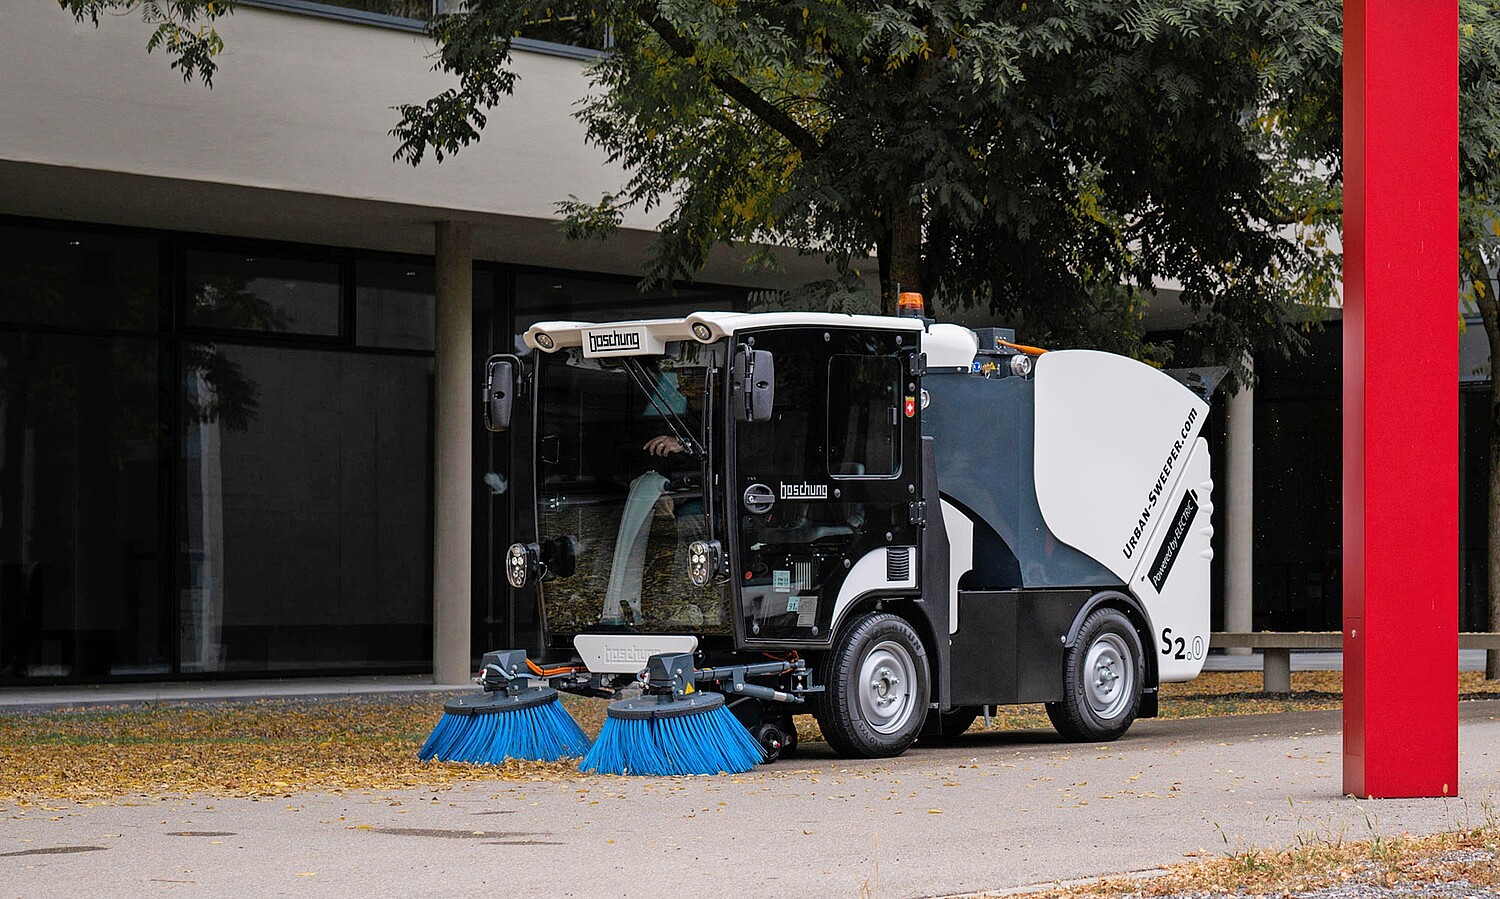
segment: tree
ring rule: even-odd
[[[431,153],[438,161],[479,139],[487,112],[514,89],[510,38],[538,20],[587,23],[613,46],[591,69],[594,91],[580,111],[590,138],[630,173],[618,194],[561,203],[573,236],[607,235],[628,207],[671,206],[646,270],[648,283],[692,277],[717,242],[760,243],[825,254],[843,274],[856,275],[873,250],[887,311],[900,284],[986,307],[1025,328],[1029,337],[1143,353],[1138,311],[1159,283],[1174,282],[1199,318],[1182,341],[1237,369],[1246,349],[1295,346],[1295,308],[1315,309],[1335,292],[1341,260],[1326,244],[1341,216],[1341,3],[1335,0],[764,0],[470,0],[465,13],[434,18],[435,67],[457,77],[456,87],[399,111],[397,157],[416,164]],[[1500,259],[1500,1],[1461,0],[1461,261],[1465,296],[1478,306],[1491,347],[1500,347],[1500,283],[1487,267]],[[221,0],[58,0],[80,20],[111,10],[139,10],[186,79],[211,81],[220,43],[212,25],[229,7]],[[1492,378],[1489,522],[1490,630],[1500,630],[1500,380]],[[808,288],[823,301],[838,306],[859,281],[848,277]],[[1500,678],[1500,653],[1490,653],[1487,675]]]
[[[480,138],[487,112],[514,89],[510,38],[535,21],[566,16],[611,37],[614,48],[591,67],[594,90],[580,112],[591,139],[626,167],[630,178],[615,195],[562,203],[574,236],[606,235],[628,207],[671,206],[646,269],[648,284],[692,277],[720,241],[774,245],[827,255],[850,286],[873,250],[885,309],[892,309],[897,287],[941,293],[949,302],[986,306],[1039,340],[1056,339],[1134,351],[1143,299],[1164,281],[1182,285],[1182,300],[1200,314],[1195,341],[1236,366],[1246,348],[1295,342],[1286,309],[1328,300],[1336,284],[1337,260],[1320,243],[1338,216],[1336,185],[1312,173],[1338,168],[1339,5],[1333,0],[928,0],[920,2],[711,2],[707,0],[472,0],[463,13],[434,18],[435,67],[457,76],[456,86],[423,103],[399,107],[396,156],[417,164],[430,154],[439,161]],[[60,0],[76,17],[96,20],[101,11],[138,8],[185,77],[211,81],[219,40],[212,24],[228,7],[213,0]],[[755,261],[774,266],[772,253],[761,251]]]

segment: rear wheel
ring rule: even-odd
[[[839,754],[868,758],[891,757],[903,753],[920,734],[928,709],[930,685],[927,655],[917,634],[906,621],[890,613],[870,613],[849,623],[841,631],[818,669],[825,688],[815,713],[824,737]]]
[[[1084,621],[1074,645],[1067,650],[1064,660],[1064,699],[1046,704],[1048,716],[1058,732],[1066,739],[1077,742],[1112,741],[1126,733],[1139,711],[1145,676],[1145,662],[1140,639],[1134,627],[1121,611],[1105,608],[1091,613]]]

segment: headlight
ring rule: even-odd
[[[720,567],[720,544],[716,541],[694,541],[689,545],[688,570],[689,579],[694,586],[701,587],[707,586],[714,578]]]
[[[507,551],[505,561],[506,579],[513,588],[520,588],[526,585],[534,569],[537,556],[535,545],[518,543],[511,544]]]

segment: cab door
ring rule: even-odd
[[[845,328],[789,328],[736,333],[735,350],[769,351],[774,361],[774,399],[768,420],[734,421],[728,518],[732,522],[731,571],[736,587],[736,634],[742,644],[827,645],[835,602],[849,578],[868,578],[873,553],[880,553],[876,589],[889,585],[888,574],[900,575],[899,583],[914,585],[918,528],[912,521],[918,485],[919,401],[913,362],[918,350],[916,333]],[[891,570],[886,548],[900,548],[907,570]]]

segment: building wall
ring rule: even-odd
[[[440,163],[431,157],[417,167],[393,160],[397,104],[422,102],[451,85],[451,79],[431,71],[432,42],[412,31],[242,5],[219,26],[226,43],[212,89],[183,82],[164,53],[144,50],[150,29],[133,16],[106,17],[99,27],[76,23],[52,2],[29,0],[6,7],[0,46],[0,213],[431,255],[434,221],[471,222],[477,259],[637,275],[661,211],[628,213],[620,236],[608,242],[564,243],[555,204],[572,196],[592,201],[623,186],[627,174],[584,141],[584,129],[572,114],[588,88],[585,58],[521,49],[514,54],[517,89],[491,112],[481,141]],[[702,279],[764,288],[791,285],[826,272],[823,260],[787,257],[785,273],[744,272],[746,251],[719,249],[710,258]]]
[[[0,159],[480,213],[552,219],[555,202],[570,193],[589,198],[618,187],[622,173],[584,143],[583,127],[570,114],[586,89],[583,61],[523,51],[514,55],[520,86],[492,115],[481,142],[443,163],[413,167],[391,159],[397,141],[386,134],[399,118],[391,106],[424,100],[451,85],[451,79],[430,71],[432,43],[421,34],[242,6],[219,26],[226,43],[212,89],[182,82],[162,52],[145,53],[148,28],[132,16],[106,19],[99,28],[75,22],[52,2],[12,3],[0,39],[0,121]],[[637,215],[627,226],[652,227],[656,219]]]

